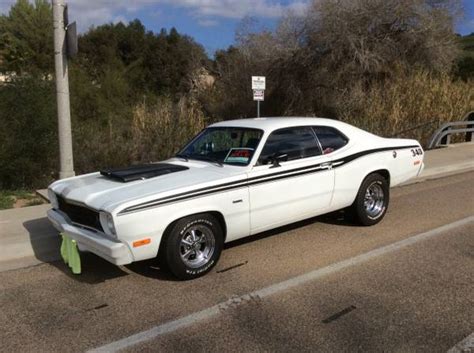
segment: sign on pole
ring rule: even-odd
[[[264,101],[264,90],[253,90],[253,100],[256,101]]]
[[[261,76],[252,76],[252,89],[255,90],[265,90],[265,77]]]
[[[77,29],[76,22],[67,25],[66,28],[66,47],[67,55],[69,58],[73,58],[77,56],[78,50],[78,46]]]
[[[253,100],[258,102],[257,103],[257,116],[259,119],[260,115],[260,102],[265,100],[264,99],[265,81],[265,77],[263,76],[252,76],[252,80]]]

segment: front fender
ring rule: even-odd
[[[222,215],[226,225],[227,231],[226,241],[230,241],[250,234],[249,204],[248,187],[243,187],[235,190],[215,193],[208,195],[149,208],[138,211],[117,215],[115,225],[119,239],[126,242],[131,245],[136,259],[141,260],[154,257],[158,254],[158,250],[164,233],[168,226],[177,220],[190,215],[209,212],[217,212]],[[133,249],[133,242],[144,238],[150,238],[151,242],[147,245]]]

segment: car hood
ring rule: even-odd
[[[75,177],[57,181],[51,185],[50,189],[67,200],[98,210],[102,210],[112,213],[118,212],[125,207],[132,205],[138,201],[143,202],[153,198],[171,196],[175,194],[214,185],[218,182],[234,181],[246,178],[246,174],[241,168],[228,166],[220,167],[211,164],[191,161],[187,162],[165,161],[173,165],[186,167],[187,168],[163,175],[154,176],[148,179],[125,182],[103,175],[99,172]]]

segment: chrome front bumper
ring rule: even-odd
[[[51,208],[47,213],[49,219],[57,230],[66,234],[77,242],[79,249],[89,251],[116,265],[123,265],[128,264],[134,261],[130,249],[123,243],[107,238],[105,234],[98,233],[79,227],[73,225],[68,222],[61,212],[59,212]]]

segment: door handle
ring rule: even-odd
[[[320,165],[321,169],[326,169],[331,170],[332,168],[332,163],[330,162],[325,162],[327,163],[323,163]]]

